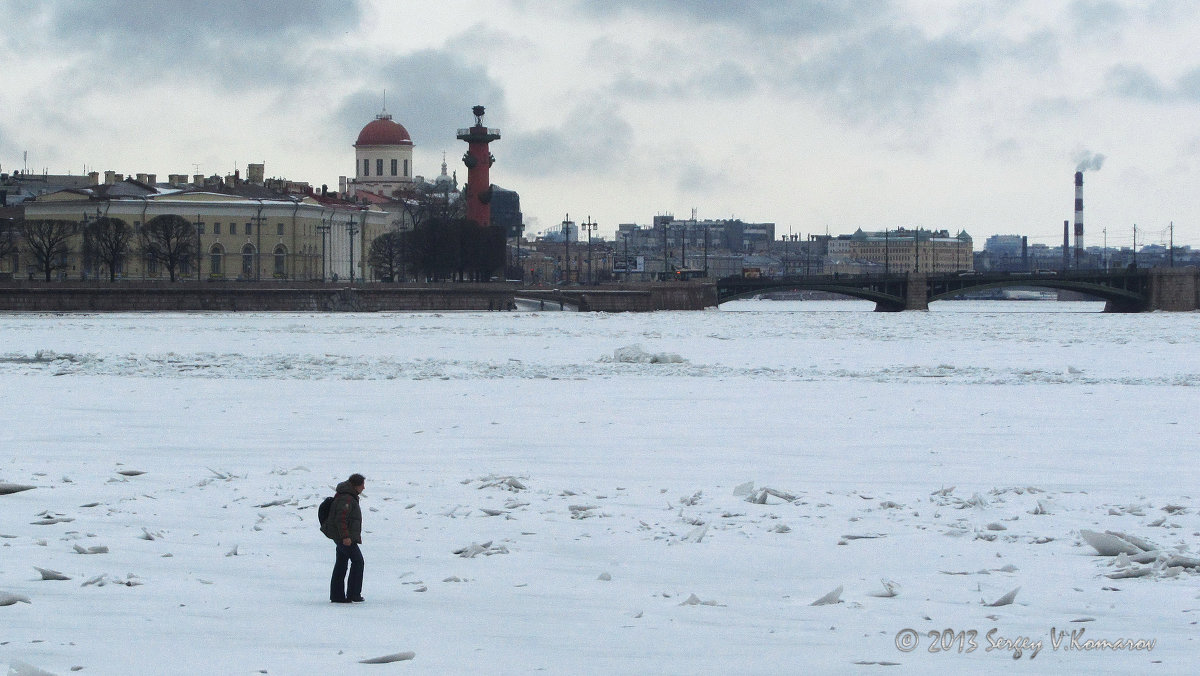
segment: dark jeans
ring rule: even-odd
[[[336,542],[336,561],[333,569],[330,586],[330,601],[341,601],[361,597],[363,578],[364,559],[357,542],[347,546]],[[347,581],[347,564],[351,564],[349,568],[349,576]]]

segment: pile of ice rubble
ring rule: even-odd
[[[1108,564],[1118,570],[1106,575],[1108,578],[1117,579],[1153,576],[1163,578],[1178,577],[1185,569],[1195,572],[1200,572],[1200,559],[1163,549],[1147,540],[1125,533],[1113,531],[1097,532],[1085,529],[1080,531],[1081,537],[1096,550],[1100,556],[1115,558]]]
[[[638,344],[615,349],[612,357],[604,356],[599,361],[603,363],[638,363],[649,364],[672,363],[686,363],[686,360],[676,353],[648,353]]]

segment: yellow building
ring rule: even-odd
[[[99,217],[119,218],[139,233],[145,223],[157,216],[171,214],[186,218],[194,226],[200,268],[190,264],[178,272],[183,279],[255,281],[277,279],[300,280],[340,280],[353,279],[368,279],[371,275],[362,255],[372,240],[390,228],[404,226],[394,216],[377,208],[314,195],[280,195],[261,190],[239,190],[236,185],[221,193],[197,189],[159,189],[127,179],[126,185],[114,184],[61,191],[41,196],[25,205],[25,220],[67,220],[83,226]],[[82,231],[68,242],[68,261],[55,275],[60,278],[85,279],[103,276],[96,262],[84,259]],[[119,271],[122,279],[161,279],[168,275],[161,265],[140,251],[135,233],[129,255]],[[19,252],[13,273],[38,277],[41,271],[28,249]]]

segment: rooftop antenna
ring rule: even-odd
[[[391,116],[386,110],[386,88],[383,93],[383,102],[381,112],[377,115],[376,119],[386,120],[390,120]]]

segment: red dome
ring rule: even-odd
[[[401,125],[393,121],[390,115],[383,113],[363,128],[358,136],[355,146],[404,145],[412,145],[412,141],[406,129]]]

